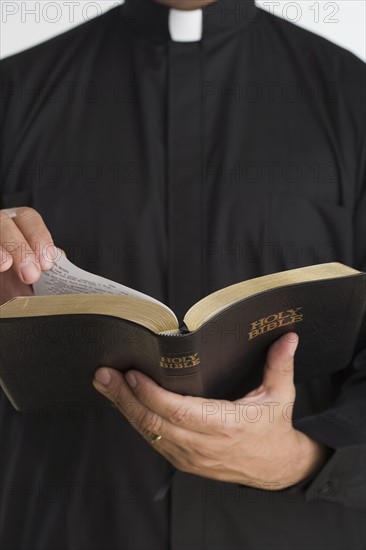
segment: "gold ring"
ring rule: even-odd
[[[162,439],[162,436],[160,435],[155,435],[151,438],[150,443],[154,445],[156,442]]]

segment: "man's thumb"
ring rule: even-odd
[[[288,393],[290,389],[294,391],[294,357],[298,343],[298,335],[293,332],[285,334],[273,343],[268,350],[264,370],[263,385],[266,391],[270,390],[283,391]]]

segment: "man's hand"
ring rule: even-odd
[[[17,296],[32,295],[33,291],[31,285],[39,279],[41,272],[50,269],[57,254],[52,238],[39,213],[27,206],[0,210],[0,305]]]
[[[164,390],[141,372],[130,371],[124,376],[116,370],[103,367],[97,371],[93,386],[113,402],[145,439],[152,443],[155,434],[162,436],[154,444],[155,449],[180,470],[217,480],[238,483],[270,490],[279,490],[303,480],[319,468],[326,459],[328,449],[292,427],[292,411],[295,398],[294,373],[294,356],[299,339],[295,333],[288,333],[273,343],[268,352],[261,386],[235,402],[205,399],[180,395]]]

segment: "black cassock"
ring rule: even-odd
[[[365,89],[365,65],[353,55],[315,35],[255,7],[251,1],[220,1],[203,9],[203,39],[185,43],[170,40],[167,8],[149,1],[127,0],[126,4],[56,38],[2,62],[2,139],[1,208],[28,205],[40,211],[56,242],[78,266],[136,288],[167,303],[180,317],[197,299],[228,284],[264,274],[320,262],[339,261],[366,270]],[[364,495],[365,374],[366,358],[364,334],[354,361],[340,373],[319,378],[297,387],[295,426],[334,450],[327,462],[313,478],[279,492],[218,482],[175,471],[144,441],[109,403],[104,409],[75,404],[24,413],[15,412],[1,393],[0,457],[0,545],[2,550],[161,550],[234,549],[261,550],[362,549],[365,545]]]

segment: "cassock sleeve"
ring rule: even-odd
[[[317,415],[304,417],[294,421],[294,427],[316,440],[328,446],[333,451],[325,464],[304,488],[306,501],[328,501],[361,508],[365,506],[366,480],[365,481],[366,445],[366,312],[364,320],[353,361],[349,367],[349,373],[339,391],[338,397],[333,406]],[[354,226],[354,267],[366,272],[366,146],[359,166],[361,174],[353,212]]]

